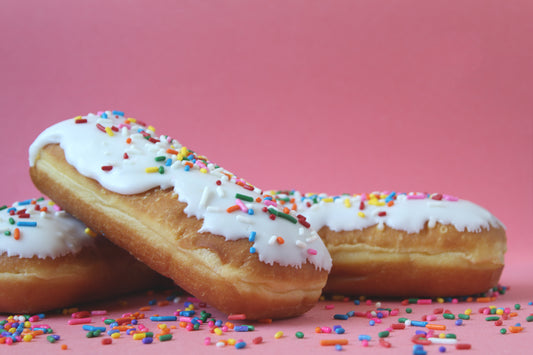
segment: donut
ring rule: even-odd
[[[105,111],[60,122],[43,131],[30,147],[30,174],[36,187],[56,201],[66,210],[161,274],[170,278],[181,288],[225,313],[244,315],[247,319],[282,318],[297,316],[312,308],[320,296],[331,267],[331,258],[319,235],[292,212],[283,210],[270,198],[262,196],[261,190],[166,135],[156,135],[153,127],[116,111]]]
[[[303,194],[297,191],[273,191],[273,195],[277,201],[302,214],[323,239],[333,259],[333,266],[324,292],[339,294],[396,297],[429,297],[474,295],[484,292],[497,285],[504,266],[504,255],[506,251],[506,237],[504,225],[488,211],[474,203],[444,194],[380,192],[365,194],[330,196],[326,194]]]
[[[0,207],[0,300],[0,312],[15,314],[36,313],[58,308],[106,298],[152,287],[168,285],[168,281],[104,238],[95,234],[74,218],[48,199],[40,198],[16,202],[10,207],[5,205]]]

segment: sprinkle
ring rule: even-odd
[[[200,208],[205,208],[205,207],[210,196],[210,191],[208,187],[206,185],[203,190],[201,198],[199,204]]]
[[[310,248],[307,250],[307,253],[310,255],[317,255],[317,250]]]
[[[35,227],[37,226],[37,222],[33,221],[18,221],[17,224],[17,226],[24,227]]]
[[[225,210],[229,213],[231,213],[239,210],[241,208],[237,205],[234,205],[229,207]]]
[[[109,127],[105,127],[105,132],[110,136],[114,136],[113,130]]]
[[[300,331],[297,331],[295,334],[296,338],[300,339],[304,338],[304,333]]]
[[[276,242],[280,245],[284,244],[285,241],[284,240],[281,236],[279,236],[276,238]]]
[[[159,167],[147,167],[149,168],[145,168],[145,172],[148,173],[154,173],[159,172]]]
[[[87,324],[92,322],[92,319],[90,318],[80,318],[76,319],[70,319],[68,322],[69,325],[76,325],[83,324]]]
[[[446,330],[446,326],[445,325],[433,324],[426,324],[426,326],[424,326],[428,329],[435,330]]]
[[[254,202],[254,198],[250,196],[238,193],[236,193],[235,197],[238,199],[249,202]]]
[[[249,239],[248,237],[249,242],[255,242],[256,233],[257,232],[254,231],[250,232]]]
[[[110,171],[114,168],[113,167],[112,165],[106,165],[108,166],[103,166],[102,165],[101,170],[106,171]]]
[[[280,339],[284,335],[283,331],[279,331],[275,333],[274,338],[276,339]]]
[[[242,211],[247,213],[248,209],[240,199],[237,199],[235,200],[237,207],[238,205],[241,210]]]
[[[244,314],[231,314],[226,318],[229,320],[244,320],[246,319],[246,315]]]
[[[154,321],[177,321],[177,317],[175,316],[153,316],[149,318],[151,319],[149,320]]]
[[[456,344],[456,349],[461,350],[466,350],[471,349],[471,344],[461,343],[460,344]]]
[[[320,345],[323,346],[334,346],[338,344],[339,345],[347,345],[348,343],[348,339],[324,339],[320,340]]]
[[[82,124],[87,123],[87,119],[80,118],[82,117],[80,115],[78,119],[78,116],[75,120],[75,124]]]

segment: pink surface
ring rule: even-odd
[[[178,322],[154,322],[148,319],[152,315],[171,316],[178,309],[183,310],[187,296],[181,297],[180,303],[163,306],[152,306],[148,311],[142,311],[146,317],[138,321],[157,335],[158,324],[175,325],[177,329],[170,330],[174,338],[166,343],[155,340],[151,345],[146,345],[124,333],[110,345],[102,345],[101,340],[110,336],[103,334],[97,338],[88,338],[81,325],[68,325],[70,314],[64,316],[51,314],[38,323],[49,325],[62,339],[51,345],[42,334],[30,342],[18,343],[8,348],[11,352],[32,354],[39,353],[58,353],[62,344],[67,345],[68,351],[63,352],[111,354],[134,353],[145,351],[152,353],[170,353],[178,351],[194,354],[236,351],[232,345],[223,350],[216,347],[216,342],[229,339],[242,340],[247,344],[243,350],[258,353],[303,354],[336,352],[333,346],[320,346],[320,340],[347,339],[349,343],[343,347],[343,351],[370,354],[411,354],[413,350],[413,338],[418,330],[429,330],[424,328],[412,326],[402,330],[392,330],[386,340],[391,344],[391,348],[384,348],[379,343],[378,333],[398,323],[400,316],[420,321],[424,315],[433,315],[436,308],[450,311],[457,319],[459,314],[471,309],[471,320],[464,320],[462,325],[455,325],[455,320],[444,319],[441,313],[430,324],[446,325],[446,330],[435,331],[435,335],[454,333],[459,343],[472,345],[466,354],[515,354],[517,349],[527,349],[531,347],[533,322],[527,322],[526,318],[533,313],[533,286],[527,282],[529,275],[525,268],[515,267],[501,280],[512,288],[505,294],[488,303],[471,302],[439,303],[435,300],[429,305],[403,305],[397,301],[373,299],[369,306],[364,302],[359,305],[353,303],[353,298],[344,302],[327,300],[319,302],[311,311],[295,319],[276,321],[270,324],[242,321],[231,321],[234,325],[253,324],[256,330],[244,333],[228,330],[219,335],[210,332],[208,325],[202,325],[198,331],[188,331],[179,327]],[[107,318],[117,319],[127,313],[134,313],[147,306],[150,300],[165,301],[165,294],[145,295],[121,298],[99,304],[83,306],[78,310],[107,310]],[[364,313],[377,309],[376,302],[381,302],[381,308],[399,309],[398,315],[383,318],[381,323],[370,327],[368,318],[355,317],[344,320],[333,320],[334,314],[345,314],[351,311]],[[495,326],[495,321],[485,321],[486,315],[479,313],[479,309],[485,307],[508,308],[517,315],[503,321],[502,326]],[[338,324],[345,330],[344,334],[315,333],[315,327],[333,327]],[[212,317],[227,322],[228,318],[210,307],[197,307],[198,314],[203,310],[212,313]],[[437,354],[441,345],[434,344],[423,347],[429,354]],[[105,326],[101,316],[92,316],[90,325]],[[363,347],[358,337],[363,334],[371,337],[368,347]],[[509,327],[520,323],[523,329],[520,333],[509,333]],[[452,345],[445,345],[447,353],[463,353]],[[258,337],[264,338],[262,344],[254,344],[252,340]],[[304,333],[304,339],[298,339],[294,334],[299,331]],[[274,335],[280,330],[285,335],[277,340]],[[210,345],[204,345],[206,336],[210,338]],[[500,332],[502,328],[508,331],[504,336]],[[8,345],[0,345],[0,349],[6,349]],[[520,310],[515,310],[515,304],[520,305]],[[407,313],[407,308],[411,308],[413,313]]]
[[[0,159],[3,167],[1,197],[4,204],[38,195],[27,174],[27,148],[41,130],[59,120],[104,109],[117,109],[146,121],[262,188],[295,188],[305,191],[336,193],[381,190],[444,192],[471,200],[490,210],[508,226],[509,250],[506,264],[531,267],[530,219],[533,213],[533,97],[530,85],[533,80],[533,4],[529,1],[334,1],[255,1],[180,2],[104,1],[80,2],[7,0],[0,5],[0,105],[2,116],[4,153]]]

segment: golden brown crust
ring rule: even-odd
[[[245,313],[249,319],[290,317],[304,313],[316,303],[327,278],[327,272],[316,270],[312,264],[304,264],[301,269],[266,264],[259,261],[257,255],[248,252],[252,244],[246,240],[226,241],[223,237],[209,233],[198,233],[202,222],[195,218],[189,218],[183,211],[186,205],[178,200],[178,196],[170,190],[155,189],[142,194],[122,195],[105,190],[94,180],[84,177],[65,161],[63,150],[57,144],[44,147],[30,172],[34,184],[43,192],[94,230],[102,233],[117,245],[127,250],[156,271],[171,278],[182,288],[227,313]]]
[[[0,312],[15,314],[35,313],[92,301],[101,300],[106,298],[144,289],[171,285],[168,279],[163,278],[127,253],[102,237],[97,237],[95,247],[86,247],[76,254],[71,254],[56,258],[22,258],[15,256],[0,255]]]
[[[387,227],[382,230],[375,226],[360,230],[335,232],[326,227],[319,231],[333,259],[333,266],[325,290],[330,293],[357,295],[403,297],[429,297],[471,295],[484,292],[497,285],[504,265],[503,257],[506,250],[506,236],[503,228],[494,228],[477,233],[464,231],[460,232],[450,225],[437,224],[434,228],[426,227],[418,233],[410,234]]]

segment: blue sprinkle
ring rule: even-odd
[[[109,324],[110,329],[111,328],[117,327],[120,325],[116,322],[112,322],[114,323]]]
[[[123,116],[124,116],[124,112],[122,111],[113,110],[112,112],[114,115]]]
[[[168,158],[165,163],[165,166],[169,167],[169,165],[170,167],[172,163],[172,159],[170,158]]]
[[[103,112],[100,117],[103,118],[108,118],[107,113]]]
[[[533,305],[533,301],[531,301],[527,303],[529,304],[527,305],[531,305],[529,306]]]
[[[335,333],[338,334],[344,334],[345,332],[345,331],[342,327],[338,327],[340,328],[335,329]]]
[[[358,300],[354,300],[354,304],[357,305],[361,304],[360,303],[360,301]]]
[[[350,311],[346,313],[349,317],[354,317],[355,316],[355,312],[354,311]]]
[[[375,325],[375,321],[374,320],[370,320],[369,323],[370,326],[374,326]]]
[[[255,231],[251,231],[249,237],[249,242],[255,242],[256,233]]]
[[[175,316],[151,316],[150,319],[152,321],[177,321],[177,317]]]
[[[142,128],[138,128],[137,131],[139,133],[143,132],[145,130]]]
[[[51,335],[55,340],[59,340],[60,338],[60,336],[58,335]]]
[[[86,324],[84,325],[83,325],[82,329],[88,331],[93,331],[97,330],[101,332],[105,332],[106,330],[106,328],[104,327],[97,327],[90,325]]]
[[[517,327],[521,327],[521,323],[516,323],[515,326]]]
[[[242,348],[246,347],[246,343],[244,342],[239,342],[235,344],[235,348],[238,349],[244,349]]]
[[[371,340],[371,336],[362,334],[358,336],[358,340],[360,341],[365,340],[369,341]]]
[[[263,200],[272,200],[272,197],[268,196],[263,198],[265,199]]]
[[[446,352],[446,348],[444,346],[440,346],[439,348],[439,352],[443,353]]]
[[[455,325],[459,326],[463,324],[463,323],[462,319],[458,319],[455,321]]]
[[[26,227],[35,227],[37,226],[37,222],[31,221],[18,221],[17,224],[17,226]]]
[[[150,305],[155,305],[157,302],[157,300],[155,299],[151,300],[147,303]]]
[[[151,344],[153,342],[153,338],[151,337],[146,337],[142,339],[142,343],[145,344]]]
[[[348,315],[344,314],[335,314],[333,318],[339,320],[347,320],[349,318]]]
[[[251,247],[250,249],[250,253],[252,254],[256,253],[256,248],[255,247]]]
[[[133,319],[132,321],[131,319],[131,324],[133,325],[137,325],[138,323],[137,319]]]
[[[28,205],[33,201],[30,199],[27,200],[18,202],[19,207],[20,206],[24,205]]]
[[[381,319],[382,317],[383,319],[383,313],[381,312],[377,312],[377,318]]]
[[[412,326],[425,327],[428,323],[429,322],[419,321],[412,320],[411,323]]]
[[[223,322],[222,320],[218,320],[215,322],[215,326],[219,327],[222,326]]]
[[[131,328],[126,330],[126,334],[129,335],[133,332],[136,331],[136,328]]]
[[[427,335],[427,332],[426,332],[422,330],[416,330],[415,334],[418,335]]]
[[[250,329],[246,326],[236,326],[235,328],[234,326],[234,331],[239,332],[248,332],[249,330]]]
[[[191,310],[189,311],[180,311],[179,314],[181,316],[188,317],[192,317],[195,313],[195,311]]]
[[[337,351],[341,351],[342,350],[342,346],[339,344],[337,344],[336,343],[335,348]]]
[[[117,333],[121,332],[117,329],[112,329],[108,331],[107,334],[107,335],[111,336],[113,333]],[[129,328],[128,331],[130,330]]]
[[[250,208],[250,210],[249,208],[247,213],[250,215],[254,215],[254,210]]]
[[[186,171],[190,171],[190,166],[188,165],[186,165],[184,169]]]
[[[16,212],[16,208],[14,207],[10,207],[12,208],[7,209],[7,213],[10,213],[11,211]]]

